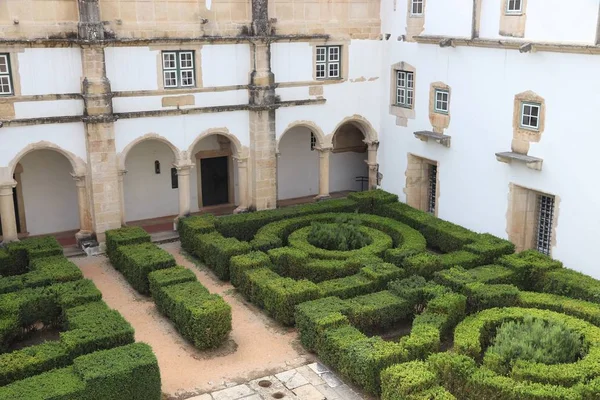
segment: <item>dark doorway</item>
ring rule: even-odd
[[[203,206],[210,206],[214,205],[225,204],[229,202],[229,186],[228,157],[223,157],[207,158],[201,159],[202,202]]]

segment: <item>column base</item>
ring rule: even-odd
[[[238,206],[235,210],[234,208],[233,214],[237,214],[250,212],[248,211],[250,210],[246,207]]]
[[[328,193],[327,195],[318,195],[314,198],[317,202],[329,199],[331,199],[331,197]]]
[[[14,238],[12,239],[3,239],[0,243],[0,247],[1,247],[10,243],[17,242],[20,240],[18,238]]]
[[[78,243],[81,243],[79,242],[84,241],[89,240],[94,238],[94,233],[91,231],[83,230],[81,230],[75,234],[75,238],[76,238]]]

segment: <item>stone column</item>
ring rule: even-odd
[[[333,148],[318,148],[319,154],[319,193],[316,199],[321,200],[326,199],[330,197],[329,188],[329,164],[330,154]]]
[[[120,201],[120,212],[121,226],[126,226],[125,200],[124,189],[124,177],[128,170],[120,169],[118,171],[119,197],[120,195],[119,203]]]
[[[377,152],[379,144],[377,140],[372,142],[367,142],[368,150],[368,158],[367,162],[369,169],[369,190],[377,189],[378,183],[378,179],[377,175],[378,173]]]
[[[89,205],[88,196],[87,197],[86,179],[85,175],[80,175],[72,174],[73,177],[76,183],[78,199],[78,205],[80,224],[80,231],[76,235],[77,240],[79,241],[91,238],[93,235]]]
[[[190,200],[191,196],[190,187],[190,176],[191,170],[194,166],[194,164],[176,165],[173,166],[177,169],[178,182],[179,204],[179,211],[178,218],[190,215]]]
[[[13,194],[13,190],[16,186],[16,182],[13,181],[0,184],[0,213],[3,238],[3,243],[6,244],[14,241],[18,241],[16,217],[15,214]]]
[[[240,158],[234,157],[237,162],[238,172],[239,198],[238,207],[234,211],[234,213],[242,213],[248,211],[248,170],[248,158]]]

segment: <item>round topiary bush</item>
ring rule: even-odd
[[[359,249],[372,243],[372,238],[360,229],[361,222],[356,219],[352,219],[344,217],[340,217],[333,223],[327,223],[315,222],[311,224],[311,229],[307,237],[308,242],[314,246],[322,249],[329,250],[346,251]]]

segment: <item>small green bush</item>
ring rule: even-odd
[[[551,293],[578,299],[586,300],[591,302],[600,303],[600,281],[581,273],[567,269],[556,269],[546,273],[534,283],[534,290],[544,292]]]
[[[151,243],[147,242],[142,244],[126,245],[118,247],[111,260],[116,269],[120,271],[135,290],[142,294],[150,294],[148,278],[148,274],[157,270],[174,267],[176,264],[174,257],[166,251]]]
[[[518,301],[519,289],[512,285],[505,285],[501,284],[493,285],[488,285],[479,282],[466,284],[465,293],[468,297],[468,301],[470,310],[480,310],[497,307],[506,307],[516,305]]]
[[[308,242],[314,246],[326,250],[347,251],[359,249],[372,243],[372,238],[360,229],[360,222],[355,219],[348,219],[341,217],[332,224],[328,223],[321,223],[315,222],[311,225],[311,229],[307,236]]]
[[[521,291],[518,296],[518,305],[521,307],[541,309],[546,309],[574,316],[589,322],[600,327],[600,304],[570,298],[546,293],[542,293]]]
[[[196,235],[194,244],[195,246],[194,254],[206,263],[207,266],[210,267],[218,278],[225,281],[230,279],[230,259],[234,256],[251,252],[251,246],[246,242],[242,242],[235,238],[227,238],[216,232],[211,233]]]
[[[444,268],[441,261],[441,256],[425,252],[406,258],[404,261],[403,266],[406,270],[408,274],[424,276],[426,278],[431,278],[434,273]]]
[[[179,218],[177,228],[182,248],[191,255],[194,250],[194,239],[196,235],[201,234],[209,233],[215,230],[215,222],[216,218],[211,214],[204,214],[202,215]]]
[[[16,273],[13,269],[14,263],[13,259],[10,256],[6,248],[4,247],[0,247],[0,276],[7,276],[12,275]]]
[[[317,284],[322,297],[327,297],[334,296],[345,299],[373,292],[378,289],[379,284],[361,273],[349,276],[342,278],[327,280]]]
[[[160,288],[180,283],[197,281],[197,279],[194,273],[190,270],[181,266],[177,266],[175,267],[158,270],[149,273],[148,277],[150,292],[155,294]]]
[[[406,363],[395,365],[382,371],[381,377],[382,383],[382,400],[404,400],[409,398],[409,396],[418,394],[434,387],[438,384],[438,378],[436,374],[431,371],[427,363],[423,361],[412,361]]]
[[[384,191],[380,189],[375,189],[377,190],[373,190],[358,192],[353,192],[348,195],[348,199],[350,199],[357,203],[359,212],[366,213],[372,213],[378,207],[385,204],[398,202],[398,196],[394,194]]]
[[[494,338],[492,338],[491,345],[487,350],[484,359],[484,364],[499,373],[505,374],[510,370],[516,361],[521,359],[536,363],[550,364],[569,363],[577,361],[583,354],[584,349],[581,335],[568,329],[563,325],[549,322],[526,315],[523,321],[506,321],[498,329]]]
[[[562,268],[562,263],[551,258],[534,250],[527,250],[517,254],[507,255],[499,259],[499,263],[504,266],[513,270],[515,274],[516,284],[520,287],[527,290],[532,289],[535,284],[543,278],[545,274],[551,271]]]
[[[30,288],[42,286],[47,286],[56,283],[78,280],[84,277],[77,266],[63,256],[53,256],[49,257],[35,259],[31,261],[29,271],[20,275],[10,276],[4,278],[0,278],[0,293],[6,293],[21,290],[25,288]]]
[[[352,298],[347,301],[349,310],[347,315],[352,325],[364,332],[371,332],[392,327],[396,323],[407,318],[410,313],[409,305],[407,301],[398,297],[387,291],[382,291],[375,293],[369,294]]]
[[[113,259],[116,255],[117,248],[122,246],[145,243],[151,241],[150,235],[140,227],[125,227],[106,231],[106,251],[109,258],[114,264]]]

